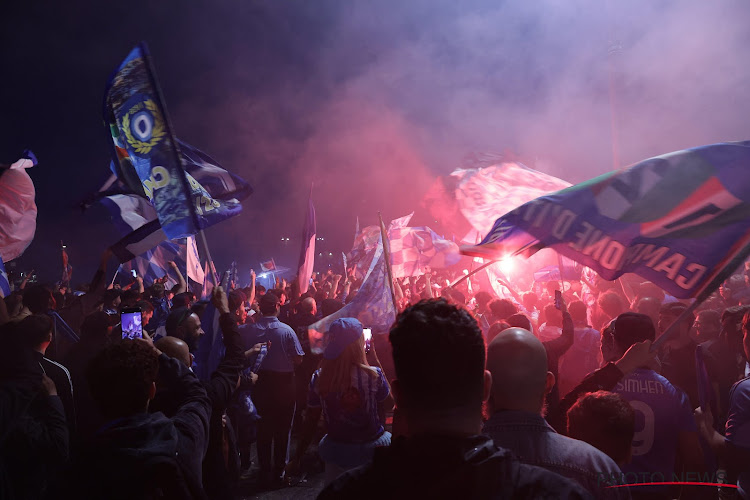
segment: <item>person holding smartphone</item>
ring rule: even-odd
[[[390,445],[391,434],[384,429],[378,412],[380,404],[388,410],[393,407],[393,399],[375,350],[371,346],[367,354],[363,325],[356,318],[342,318],[334,321],[329,328],[329,342],[324,352],[320,368],[312,375],[308,395],[308,415],[303,435],[295,457],[286,470],[291,474],[298,472],[300,461],[312,437],[321,413],[325,415],[327,430],[319,445],[319,452],[325,463],[326,485],[347,470],[355,468],[370,461],[376,447]]]

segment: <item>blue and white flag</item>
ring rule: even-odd
[[[709,145],[662,155],[528,202],[497,219],[492,229],[478,245],[462,248],[462,253],[495,259],[525,253],[530,254],[541,248],[550,247],[559,253],[593,269],[605,279],[614,280],[624,273],[632,272],[654,283],[676,298],[689,298],[708,293],[750,253],[750,177],[747,173],[750,162],[750,141]]]
[[[300,287],[300,293],[303,294],[307,292],[314,264],[316,228],[316,221],[315,210],[312,201],[312,191],[310,195],[307,212],[303,228],[302,241],[302,245],[298,270],[298,279]]]
[[[0,297],[5,297],[9,296],[11,292],[10,285],[6,271],[2,260],[0,257]]]
[[[146,197],[154,207],[160,224],[168,239],[175,239],[189,236],[203,229],[240,213],[242,209],[237,197],[247,196],[249,186],[228,175],[216,176],[217,172],[229,174],[205,154],[187,145],[188,153],[182,153],[178,142],[169,129],[165,106],[157,89],[156,76],[150,68],[146,46],[142,43],[127,56],[108,83],[106,91],[104,115],[112,136],[117,177],[134,193]],[[184,169],[190,164],[195,172],[211,181],[212,188],[218,192],[231,193],[226,198],[217,199],[193,176]]]
[[[308,335],[312,352],[318,354],[323,352],[327,343],[327,334],[331,323],[336,319],[349,317],[356,318],[362,323],[365,328],[371,328],[374,334],[384,334],[388,332],[396,317],[396,312],[388,282],[385,255],[381,238],[376,250],[372,262],[361,286],[351,302],[338,311],[324,318],[308,327]]]
[[[176,142],[169,129],[164,106],[156,86],[156,75],[151,72],[146,44],[142,43],[129,53],[109,81],[105,93],[105,120],[109,125],[118,162],[118,177],[136,193],[145,195],[154,206],[160,223],[168,238],[186,237],[197,232],[198,227],[189,185],[181,164]]]

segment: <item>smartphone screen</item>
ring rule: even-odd
[[[121,313],[122,338],[126,339],[143,338],[142,314],[140,308],[124,308]]]
[[[365,353],[369,353],[371,349],[371,345],[372,333],[370,328],[364,328],[363,330],[363,334],[365,341]]]
[[[562,295],[560,291],[555,289],[555,293],[554,304],[557,309],[560,310],[562,306]]]

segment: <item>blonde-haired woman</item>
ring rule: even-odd
[[[308,396],[308,405],[305,428],[294,459],[288,468],[289,473],[298,472],[301,458],[310,442],[322,411],[327,427],[327,433],[319,443],[319,453],[326,465],[326,485],[347,470],[366,464],[371,460],[376,447],[390,445],[391,434],[384,429],[379,410],[390,410],[393,406],[390,389],[373,347],[366,354],[362,323],[353,318],[342,318],[334,321],[329,328],[329,342],[324,352],[320,368],[312,375]]]

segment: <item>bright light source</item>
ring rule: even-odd
[[[332,256],[332,254],[333,253],[329,252],[329,256]]]
[[[499,263],[500,270],[507,276],[515,269],[515,264],[512,259],[508,258],[503,260]]]

